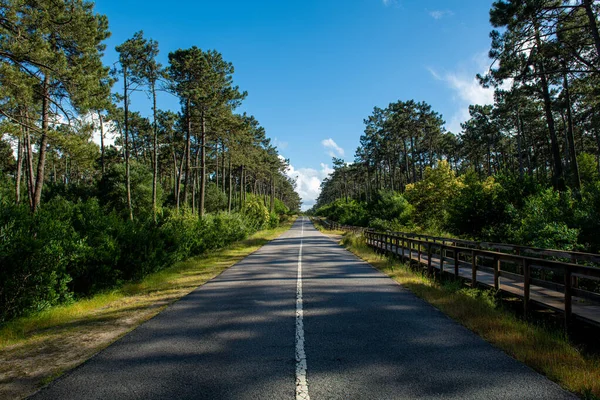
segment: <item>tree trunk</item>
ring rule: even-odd
[[[517,107],[517,119],[516,123],[517,129],[517,138],[519,165],[519,176],[522,180],[524,176],[523,160],[522,151],[522,130],[520,112],[518,105]]]
[[[225,176],[226,167],[225,162],[225,145],[223,140],[221,141],[222,157],[222,190],[224,194],[226,189]]]
[[[233,181],[232,176],[232,164],[231,155],[229,152],[229,164],[229,183],[228,204],[228,213],[231,214],[232,202],[233,189],[232,182]]]
[[[151,87],[152,96],[153,100],[153,172],[152,195],[152,205],[154,222],[156,223],[157,205],[157,190],[158,168],[158,138],[157,115],[157,106],[156,91],[155,82],[152,82]]]
[[[244,208],[245,202],[245,172],[244,165],[241,166],[240,179],[240,209]]]
[[[177,165],[177,158],[174,146],[174,142],[173,144],[172,152],[173,162],[173,194],[176,204],[176,209],[179,210],[179,184],[180,178],[179,171]]]
[[[28,128],[25,128],[26,154],[27,177],[28,191],[29,206],[33,211],[34,198],[35,178],[33,168],[33,155],[31,143],[31,139]]]
[[[271,175],[271,186],[270,190],[271,194],[270,199],[270,211],[272,214],[275,210],[275,181],[273,173]]]
[[[412,135],[410,139],[411,145],[411,154],[412,174],[412,183],[415,183],[416,181],[416,171],[415,154],[414,139]]]
[[[218,138],[215,142],[215,184],[217,189],[220,187],[219,182],[219,143]]]
[[[201,219],[204,215],[205,192],[206,184],[206,124],[205,111],[203,108],[201,115],[201,161],[200,159],[201,165],[200,188],[200,199],[199,212]]]
[[[190,183],[190,174],[191,152],[191,124],[192,126],[191,117],[191,103],[190,99],[187,99],[186,113],[187,119],[186,140],[187,146],[186,144],[185,163],[185,175],[184,190],[183,199],[184,207],[187,207],[188,203],[188,195]]]
[[[563,63],[563,84],[566,102],[567,120],[567,136],[569,147],[571,170],[573,177],[573,181],[575,188],[579,191],[581,188],[581,183],[577,159],[575,145],[573,127],[573,123],[571,103],[570,90],[566,70],[566,63]]]
[[[542,88],[542,92],[546,117],[551,144],[551,150],[554,168],[553,169],[553,184],[556,189],[561,190],[565,190],[563,175],[562,161],[560,155],[560,150],[556,133],[555,123],[552,111],[552,101],[550,95],[548,79],[543,60],[538,61]],[[542,44],[537,26],[535,37],[538,51],[542,48]]]
[[[126,183],[127,201],[129,213],[130,220],[133,221],[133,213],[131,195],[130,172],[130,167],[129,136],[129,124],[128,117],[129,119],[128,98],[127,70],[126,67],[123,69],[124,83],[124,119],[125,151],[126,177]]]
[[[20,204],[21,180],[22,173],[23,157],[23,137],[24,137],[23,133],[24,129],[21,125],[21,135],[18,139],[18,146],[17,153],[18,157],[17,162],[17,167],[15,183],[15,202],[17,205]]]
[[[181,181],[184,171],[184,165],[186,158],[185,156],[187,151],[187,142],[184,147],[184,153],[183,153],[180,161],[178,177],[177,201],[177,206],[178,210],[181,205]],[[185,207],[185,202],[184,205]]]
[[[42,90],[43,90],[42,97],[43,95],[42,106],[42,135],[40,141],[39,147],[38,162],[36,178],[32,212],[36,212],[39,208],[41,201],[41,195],[44,181],[46,156],[47,152],[48,140],[49,118],[49,79],[47,75],[44,78]]]
[[[99,120],[100,136],[101,158],[101,173],[103,177],[105,173],[105,154],[104,137],[103,116],[99,109],[98,112]]]
[[[600,56],[600,35],[598,29],[597,22],[597,18],[593,10],[593,4],[594,0],[582,0],[584,6],[587,14],[590,25],[592,35],[596,49],[598,58]]]

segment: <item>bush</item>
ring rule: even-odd
[[[415,207],[415,217],[417,222],[430,227],[438,228],[445,222],[448,205],[452,199],[458,195],[463,185],[462,181],[456,175],[447,161],[444,160],[439,162],[435,168],[426,167],[423,180],[416,183],[407,185],[405,193],[405,198]]]
[[[56,197],[46,204],[35,214],[31,214],[27,206],[16,206],[4,200],[0,208],[0,322],[35,311],[114,287],[126,281],[138,280],[151,273],[167,267],[178,261],[226,246],[235,241],[243,239],[258,228],[279,223],[279,217],[275,214],[271,215],[257,198],[249,199],[245,214],[228,214],[224,213],[208,214],[202,219],[188,211],[181,213],[172,211],[162,215],[156,223],[151,216],[137,218],[132,222],[115,211],[107,211],[96,198],[75,202]]]
[[[578,248],[577,242],[579,230],[570,226],[574,221],[574,202],[571,192],[558,192],[551,189],[547,189],[537,194],[527,198],[523,209],[518,211],[515,221],[515,229],[512,235],[512,241],[523,245],[550,249],[573,250]]]
[[[125,178],[125,165],[120,163],[111,165],[103,177],[99,184],[99,191],[101,200],[109,209],[113,208],[123,216],[129,216],[127,200]],[[131,200],[135,217],[144,217],[152,214],[152,173],[145,165],[135,162],[131,162],[130,169]],[[161,205],[162,192],[161,185],[157,185],[157,197],[158,205]]]
[[[68,221],[70,211],[62,199],[55,199],[34,215],[29,212],[28,207],[3,204],[0,210],[0,279],[0,322],[22,314],[27,311],[39,310],[70,300],[71,296],[68,285],[72,278],[67,274],[68,263],[77,257],[79,241]]]
[[[502,188],[493,177],[489,177],[482,182],[474,171],[470,171],[462,177],[463,185],[457,195],[449,201],[446,226],[454,234],[489,238],[499,232],[501,225],[508,219],[507,205],[502,199]]]
[[[243,214],[248,217],[249,221],[251,221],[254,226],[254,229],[258,230],[264,228],[268,225],[270,220],[270,216],[269,212],[259,197],[249,194],[248,196],[242,210]]]
[[[226,194],[213,182],[208,182],[206,186],[205,193],[205,211],[208,213],[212,213],[226,210],[228,205],[228,199]]]
[[[346,201],[343,199],[339,199],[325,206],[320,208],[316,211],[317,215],[326,217],[344,225],[367,226],[369,221],[368,213],[366,208],[366,204],[355,200]]]
[[[371,221],[369,225],[374,228],[377,228],[373,225],[378,225],[386,221],[390,222],[389,226],[398,228],[412,225],[412,220],[414,211],[414,207],[398,192],[380,190],[368,206],[369,216]]]

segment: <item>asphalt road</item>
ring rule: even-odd
[[[139,327],[82,365],[34,395],[35,399],[291,399],[297,395],[317,399],[401,399],[424,398],[465,399],[563,399],[574,397],[555,384],[503,353],[395,283],[317,231],[308,221],[298,220],[289,231]],[[301,391],[297,391],[298,373],[306,372],[307,385]],[[305,365],[298,357],[300,346],[305,353]]]

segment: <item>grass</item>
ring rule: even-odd
[[[493,291],[467,288],[457,282],[442,282],[432,279],[397,260],[380,256],[367,246],[362,236],[346,234],[341,243],[355,254],[449,316],[518,360],[538,371],[568,390],[586,399],[600,399],[600,358],[581,353],[576,346],[570,343],[566,335],[560,331],[552,330],[523,320],[501,306]]]
[[[0,329],[0,398],[22,398],[28,396],[40,387],[50,382],[66,371],[78,365],[145,321],[156,315],[169,304],[184,296],[258,249],[290,228],[292,221],[275,229],[260,231],[249,238],[208,254],[178,263],[171,267],[148,276],[140,282],[129,283],[118,289],[41,312],[6,323]]]

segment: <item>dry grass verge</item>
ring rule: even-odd
[[[346,234],[342,242],[349,250],[446,314],[497,347],[556,382],[566,389],[586,399],[600,399],[600,358],[583,354],[574,346],[562,332],[550,330],[522,320],[499,304],[493,292],[467,288],[456,282],[438,282],[409,268],[406,264],[378,255],[367,246],[362,236]]]
[[[278,228],[259,232],[247,239],[207,255],[193,258],[151,275],[140,282],[127,284],[119,289],[60,307],[56,307],[40,313],[5,324],[0,330],[0,399],[13,399],[26,397],[59,376],[65,371],[75,367],[128,332],[160,312],[169,304],[184,296],[258,249],[290,228],[291,222]]]

